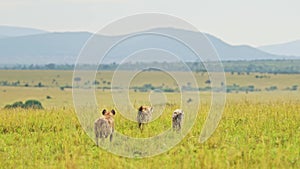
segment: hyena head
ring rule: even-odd
[[[140,112],[147,113],[148,115],[148,113],[152,114],[153,112],[153,107],[149,106],[141,106],[139,109]]]
[[[115,110],[113,109],[110,111],[105,110],[107,109],[103,109],[102,113],[105,117],[106,118],[112,118],[115,114]]]
[[[181,122],[183,118],[184,114],[183,110],[179,109],[176,109],[173,113],[173,117],[172,115],[173,121]]]

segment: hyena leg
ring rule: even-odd
[[[98,132],[95,132],[95,141],[97,146],[98,146],[98,142],[99,134]]]
[[[103,143],[106,137],[104,133],[102,132],[100,132],[100,138],[102,143]]]
[[[110,136],[110,142],[112,142],[113,137],[113,133],[111,133]]]
[[[181,136],[182,135],[181,124],[180,122],[178,125],[178,134],[179,132]]]
[[[143,131],[144,124],[143,123],[139,123],[139,127],[141,131],[142,133]]]
[[[138,123],[138,126],[141,130],[142,128],[142,123]]]

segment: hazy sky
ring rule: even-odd
[[[231,44],[246,44],[256,46],[285,42],[300,39],[300,0],[222,0],[195,0],[191,1],[187,0],[94,0],[0,0],[0,25],[6,25],[30,27],[43,29],[51,31],[86,31],[95,32],[110,22],[122,17],[134,14],[146,12],[159,12],[180,17],[197,27],[200,31],[212,34]]]

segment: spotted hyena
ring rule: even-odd
[[[141,130],[142,132],[143,128],[143,124],[150,122],[152,118],[153,108],[149,106],[141,106],[138,110],[137,118],[138,126]]]
[[[103,117],[98,118],[95,122],[94,124],[95,138],[96,143],[98,146],[98,140],[99,138],[103,140],[103,139],[108,137],[109,136],[110,136],[110,140],[111,142],[113,138],[114,128],[114,120],[113,118],[115,114],[115,110],[113,108],[111,111],[107,111],[105,108],[102,112]]]
[[[183,122],[184,114],[183,110],[179,109],[177,109],[173,112],[172,119],[172,127],[174,131],[181,131],[181,127]]]

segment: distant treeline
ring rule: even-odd
[[[280,73],[289,74],[296,73],[300,73],[300,60],[256,60],[252,61],[222,61],[223,67],[225,72],[238,73],[251,73],[255,72],[262,73],[274,73],[272,74]],[[189,71],[191,70],[195,72],[206,72],[205,64],[198,62],[177,63],[175,62],[171,63],[163,62],[157,62],[145,63],[138,62],[134,63],[125,63],[120,65],[115,63],[108,64],[94,65],[82,65],[75,67],[82,70],[105,70],[109,71],[116,70],[139,70],[145,69],[147,71],[157,71],[161,69],[168,71]],[[42,65],[0,65],[0,69],[9,70],[74,70],[75,65],[69,64],[60,65],[51,63],[50,64]],[[215,62],[209,62],[213,64]],[[151,69],[146,69],[144,68],[149,68]]]

